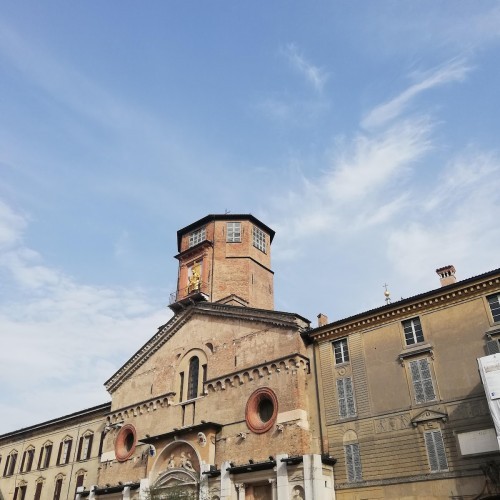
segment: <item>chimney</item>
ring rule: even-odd
[[[321,313],[317,315],[318,321],[318,327],[320,327],[326,325],[328,322],[328,317],[325,315]]]
[[[440,282],[442,287],[445,286],[455,283],[457,281],[456,278],[455,273],[456,271],[453,265],[449,265],[438,269],[436,271],[440,278]]]

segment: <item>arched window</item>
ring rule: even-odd
[[[187,399],[192,399],[198,397],[198,390],[199,368],[199,359],[196,355],[190,359],[189,366],[188,389]]]

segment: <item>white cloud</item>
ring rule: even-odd
[[[468,73],[471,71],[471,67],[462,59],[454,59],[449,61],[437,68],[419,75],[419,81],[406,89],[396,97],[372,109],[362,120],[362,126],[368,128],[379,127],[400,116],[414,98],[424,91],[453,82],[463,81]]]
[[[23,245],[23,232],[28,222],[4,203],[0,203],[0,234],[8,234],[8,248],[0,249],[0,272],[16,296],[3,297],[0,307],[0,344],[10,348],[0,350],[0,384],[2,391],[0,398],[0,410],[2,414],[0,433],[74,411],[106,401],[108,397],[101,386],[137,348],[156,332],[157,327],[166,322],[170,315],[161,305],[167,293],[162,289],[156,297],[146,290],[94,285],[79,283],[59,270],[46,266],[39,254]],[[28,408],[38,408],[35,417]]]
[[[316,91],[321,92],[328,79],[328,75],[325,70],[309,62],[294,43],[290,43],[284,48],[283,52],[293,68],[299,73],[313,86]]]

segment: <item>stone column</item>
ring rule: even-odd
[[[235,485],[237,492],[237,499],[240,500],[245,500],[245,484],[243,483],[235,483]]]
[[[277,483],[276,481],[277,496],[277,500],[289,500],[289,485],[287,468],[287,464],[280,460],[284,458],[288,458],[288,454],[276,455],[276,475]]]
[[[149,479],[145,478],[140,480],[139,496],[139,500],[148,500],[149,494],[149,488],[150,484],[149,483]]]
[[[125,486],[122,492],[122,499],[125,500],[130,500],[130,486]]]
[[[220,487],[220,496],[221,500],[230,500],[232,496],[232,483],[229,471],[227,469],[230,465],[229,461],[224,461],[221,466]]]
[[[277,494],[277,481],[274,477],[273,479],[268,479],[269,483],[271,484],[272,492],[272,500],[276,500],[278,499]]]
[[[203,472],[211,470],[210,469],[210,465],[205,463],[201,463],[200,478],[200,498],[203,499],[208,499],[209,497],[209,489],[208,478],[207,474],[203,474]]]

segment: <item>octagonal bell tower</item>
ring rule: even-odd
[[[271,268],[271,245],[275,232],[252,215],[248,214],[225,214],[221,215],[209,215],[177,231],[178,253],[175,257],[179,262],[177,289],[170,297],[170,308],[176,313],[191,303],[202,301],[216,302],[272,310],[274,306],[273,289],[273,272]]]

